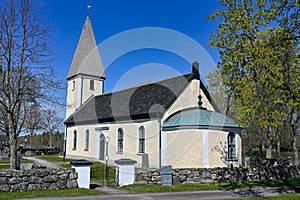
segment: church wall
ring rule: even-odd
[[[139,132],[138,130],[140,126],[144,126],[145,130],[145,153],[147,153],[149,158],[149,166],[159,167],[159,131],[160,125],[158,120],[152,120],[154,121],[135,122],[131,122],[112,124],[79,125],[75,127],[69,127],[67,130],[67,157],[73,158],[76,157],[85,158],[91,160],[99,160],[100,142],[100,132],[99,128],[108,128],[108,131],[102,131],[105,136],[109,136],[110,139],[108,147],[109,147],[108,151],[110,163],[114,163],[111,161],[123,158],[129,158],[137,161],[140,166],[142,163],[142,154],[138,154],[138,136]],[[122,128],[124,132],[124,148],[123,153],[117,153],[117,132],[119,128]],[[89,150],[84,152],[85,144],[85,133],[88,128],[90,135]],[[72,151],[73,143],[73,133],[75,129],[78,135],[77,142],[77,149]]]
[[[227,162],[226,157],[226,147],[227,137],[228,133],[223,131],[203,130],[179,130],[177,131],[172,131],[166,132],[167,136],[167,165],[170,165],[174,168],[207,168],[224,167],[232,163]],[[232,164],[237,165],[241,163],[241,138],[237,133],[236,136],[237,145],[236,147],[238,159],[239,163],[235,162]]]
[[[67,103],[66,118],[68,118],[75,110],[75,106],[77,103],[77,97],[75,96],[76,94],[74,90],[73,92],[73,81],[75,81],[75,85],[77,85],[78,84],[76,79],[73,79],[68,81],[67,98]]]
[[[78,76],[74,78],[69,80],[68,81],[68,85],[67,106],[67,111],[66,118],[67,118],[72,114],[74,113],[76,109],[80,107],[85,101],[93,95],[99,95],[103,93],[103,80],[100,80],[92,77],[84,76]],[[90,80],[94,80],[94,90],[90,90]],[[74,85],[74,80],[75,82],[75,88]]]
[[[198,106],[198,101],[199,101],[198,97],[201,91],[202,100],[203,104],[203,107],[207,108],[209,110],[214,111],[213,107],[212,106],[203,92],[200,88],[200,80],[195,79],[191,81],[186,88],[177,98],[177,99],[171,106],[167,111],[164,117],[163,118],[163,122],[169,116],[178,111],[184,109]]]

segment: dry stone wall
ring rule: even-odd
[[[247,168],[209,168],[201,168],[179,169],[172,169],[173,184],[199,183],[222,182],[232,182],[251,181],[270,180],[274,180],[292,178],[300,178],[299,168],[298,170],[295,166],[275,166],[271,167]],[[156,169],[144,170],[136,170],[136,184],[161,184],[161,175],[160,170]]]
[[[59,189],[70,188],[78,188],[77,180],[78,174],[72,169],[32,169],[28,170],[0,170],[0,192],[11,191],[16,191],[37,190]]]

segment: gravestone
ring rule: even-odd
[[[162,166],[161,171],[161,182],[163,186],[172,186],[172,179],[173,181],[172,174],[172,166]]]

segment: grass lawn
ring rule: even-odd
[[[267,197],[255,198],[251,198],[251,200],[299,200],[300,198],[300,194],[288,194],[290,195],[286,195],[271,197]],[[249,198],[242,198],[240,199],[241,198],[235,200],[249,200]]]
[[[2,158],[2,160],[0,160],[0,169],[10,169],[10,162],[9,158]],[[22,158],[21,164],[22,163],[33,163],[33,161]]]
[[[139,193],[152,192],[178,192],[187,191],[208,190],[212,190],[233,189],[239,188],[256,187],[266,187],[291,186],[300,185],[300,178],[296,179],[287,179],[283,180],[267,181],[242,182],[234,183],[219,183],[197,184],[175,184],[172,186],[165,186],[152,184],[152,185],[144,184],[140,184],[125,186],[121,188],[127,190],[128,190]]]
[[[0,199],[10,200],[11,199],[25,198],[42,197],[53,197],[72,196],[77,196],[90,195],[94,195],[105,194],[94,190],[93,190],[74,188],[76,189],[71,189],[51,190],[39,190],[20,192],[1,192],[0,195]]]
[[[65,161],[64,161],[62,157],[60,157],[57,155],[52,155],[50,156],[37,156],[37,158],[49,161],[49,162],[69,162],[73,160],[71,159],[67,159],[66,157]]]

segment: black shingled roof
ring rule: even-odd
[[[157,82],[139,86],[120,91],[97,96],[93,96],[73,114],[65,121],[66,125],[82,124],[120,121],[141,119],[160,118],[163,116],[164,112],[176,99],[188,85],[191,80],[195,78],[193,72],[185,75],[175,77]],[[210,101],[210,95],[201,81],[201,88]]]

